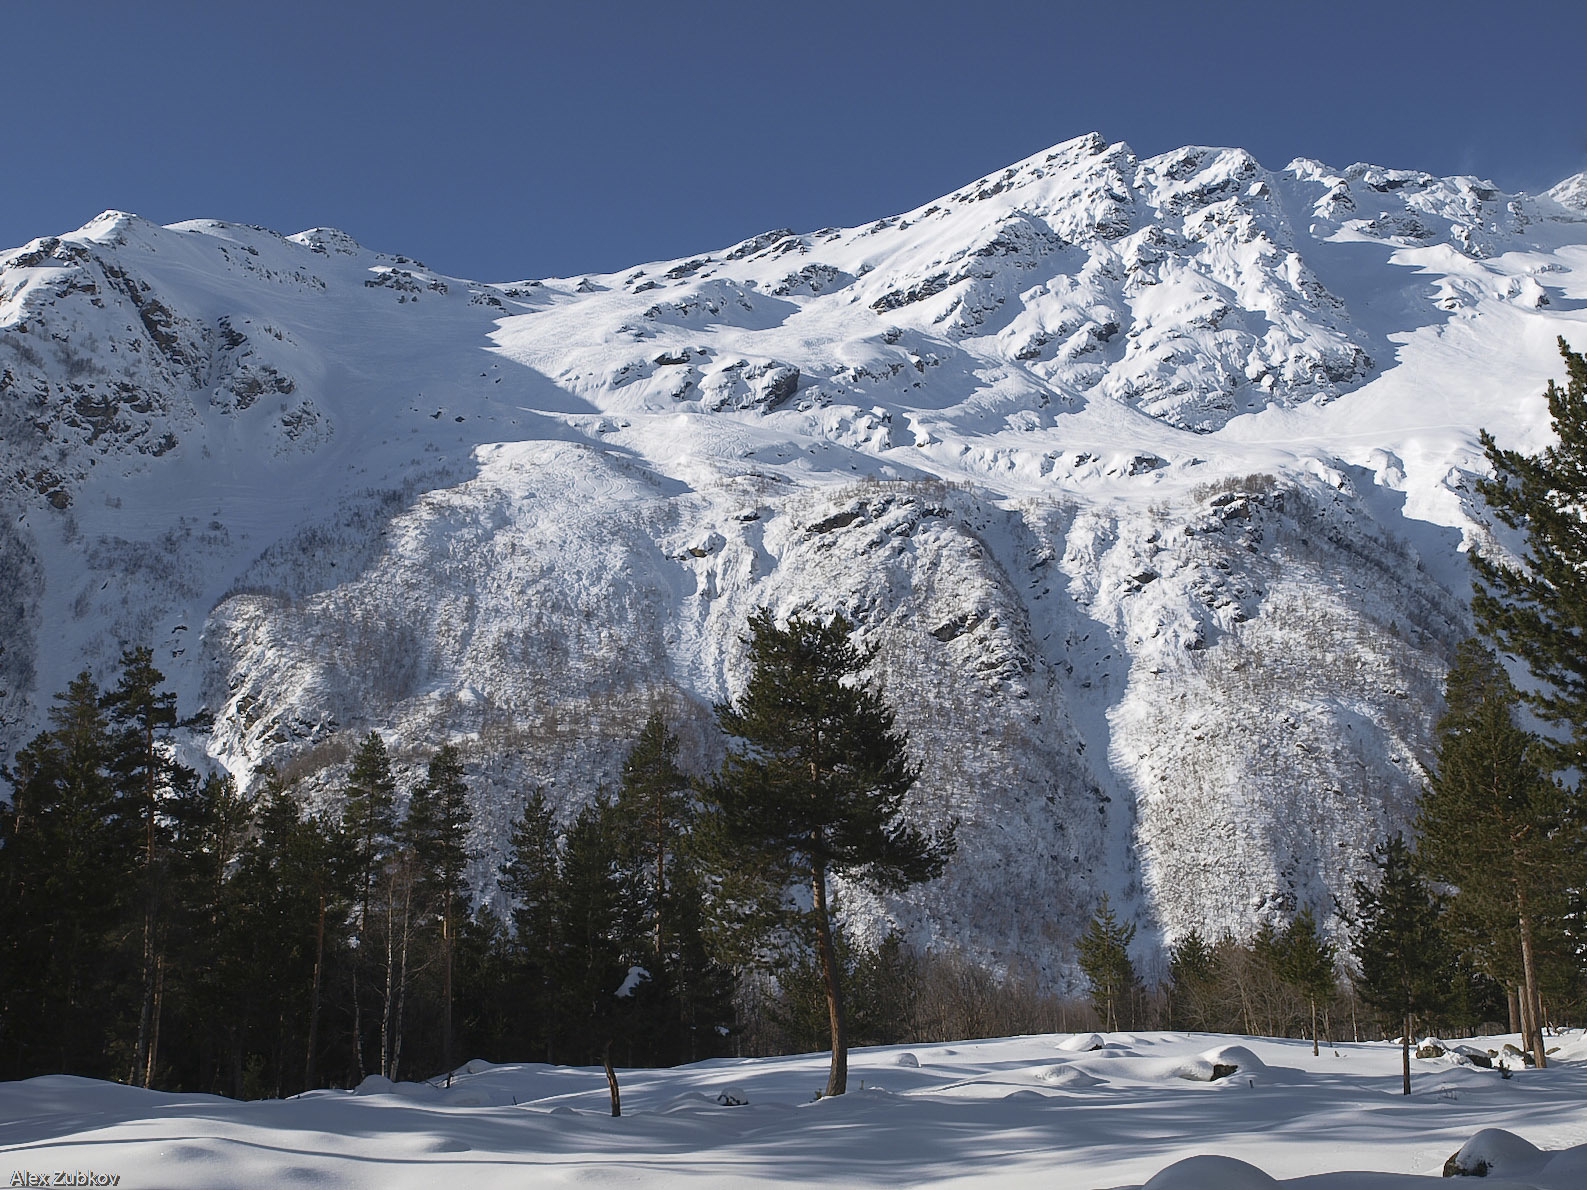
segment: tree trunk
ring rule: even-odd
[[[825,1096],[845,1094],[847,1073],[847,1047],[846,1024],[839,969],[832,937],[827,900],[824,869],[817,867],[812,870],[812,888],[818,953],[827,995],[832,1046],[831,1068]]]
[[[1521,1035],[1521,1050],[1529,1049],[1532,1030],[1532,1012],[1530,998],[1526,995],[1524,987],[1518,986],[1517,991],[1520,1005]]]
[[[154,984],[148,1054],[142,1086],[152,1087],[153,1075],[157,1067],[160,1030],[163,1002],[164,961],[163,946],[157,952],[155,963],[155,980]]]
[[[603,1056],[604,1070],[608,1084],[611,1104],[611,1116],[616,1117],[621,1117],[621,1108],[619,1084],[611,1058],[611,1041],[607,1040]]]
[[[1317,1023],[1318,1019],[1316,998],[1311,996],[1310,1000],[1312,1024],[1313,1057],[1319,1056],[1318,1032]]]
[[[392,925],[392,903],[394,889],[388,891],[384,908],[386,922],[385,939],[386,946],[385,981],[382,1009],[380,1040],[380,1075],[390,1079],[390,1050],[395,974],[395,943]]]
[[[1406,1097],[1411,1095],[1410,1053],[1410,1040],[1413,1027],[1413,1017],[1408,1013],[1403,1020],[1402,1052],[1403,1093]]]
[[[391,1072],[389,1076],[393,1081],[397,1081],[404,1030],[405,997],[407,982],[408,956],[409,951],[411,906],[413,885],[411,879],[405,883],[402,916],[402,930],[393,1046],[391,1058]]]
[[[1519,998],[1516,988],[1512,985],[1506,985],[1509,1022],[1509,1032],[1520,1034],[1522,1030],[1519,1007]]]
[[[453,965],[452,912],[449,898],[442,922],[443,932],[443,992],[444,1008],[442,1038],[443,1066],[450,1071],[455,1064],[453,1049]]]
[[[1541,1025],[1541,1004],[1534,955],[1531,917],[1527,907],[1525,897],[1517,881],[1516,894],[1524,973],[1526,984],[1525,994],[1530,1012],[1531,1026],[1526,1043],[1532,1047],[1537,1069],[1547,1068],[1547,1059],[1544,1049]]]
[[[320,993],[323,961],[326,908],[326,898],[323,890],[319,893],[315,957],[311,989],[311,1008],[304,1071],[303,1089],[310,1089],[314,1086],[315,1064],[320,1008]]]
[[[353,1036],[358,1078],[361,1082],[367,1076],[361,1019],[361,1004],[358,971],[364,957],[364,952],[361,946],[353,952],[351,968],[353,1021]],[[362,943],[362,935],[358,940]]]

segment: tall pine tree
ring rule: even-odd
[[[1452,994],[1453,973],[1446,940],[1439,923],[1440,904],[1415,870],[1413,853],[1401,834],[1396,834],[1374,852],[1379,875],[1375,883],[1354,882],[1358,922],[1353,947],[1360,971],[1356,987],[1363,1000],[1397,1022],[1402,1030],[1403,1094],[1411,1095],[1410,1050],[1415,1018],[1442,1011]]]
[[[1135,1027],[1134,1006],[1140,994],[1140,981],[1127,950],[1136,933],[1135,924],[1119,922],[1105,893],[1078,944],[1078,961],[1090,984],[1092,1002],[1105,1030]]]
[[[1519,698],[1496,656],[1473,640],[1461,645],[1446,685],[1447,712],[1438,724],[1438,752],[1418,816],[1420,862],[1429,876],[1458,890],[1450,898],[1451,921],[1467,952],[1495,978],[1523,985],[1521,1023],[1539,1066],[1547,1065],[1541,1037],[1541,1006],[1536,936],[1540,926],[1562,916],[1561,892],[1567,885],[1579,844],[1562,789],[1541,769],[1546,746],[1513,721]],[[1519,950],[1521,980],[1516,981],[1513,957]]]
[[[455,1063],[453,1037],[454,963],[457,935],[465,915],[467,834],[472,818],[467,799],[468,790],[461,757],[455,746],[447,743],[432,757],[425,782],[414,791],[404,826],[404,840],[413,851],[420,874],[420,889],[434,909],[440,928],[442,975],[442,1066],[449,1070]]]
[[[1318,1007],[1332,998],[1336,988],[1335,949],[1333,943],[1324,938],[1318,927],[1313,910],[1307,905],[1285,929],[1279,940],[1277,959],[1278,971],[1281,979],[1306,997],[1310,1010],[1313,1054],[1318,1057]]]
[[[519,1037],[525,1053],[542,1053],[546,1062],[556,1061],[561,1052],[557,1044],[559,1028],[556,997],[552,993],[552,974],[563,943],[558,918],[560,853],[558,826],[541,790],[531,791],[510,838],[507,861],[501,873],[501,887],[511,901],[512,943],[509,982],[517,990]]]
[[[141,922],[141,903],[129,906],[139,831],[116,814],[109,729],[97,685],[85,671],[57,699],[49,714],[50,727],[18,753],[14,767],[2,774],[11,790],[8,804],[0,804],[0,970],[0,1080],[61,1071],[107,1078],[126,1074],[107,1065],[120,973],[112,940],[124,910],[133,907]]]
[[[826,1095],[842,1094],[846,1088],[848,1039],[840,966],[834,946],[828,880],[835,875],[877,889],[898,890],[939,875],[954,850],[953,828],[932,836],[907,822],[904,803],[920,772],[909,761],[904,738],[894,730],[895,716],[881,695],[861,679],[876,654],[852,643],[853,627],[840,615],[826,623],[797,616],[781,627],[766,608],[750,617],[748,684],[737,702],[717,707],[718,722],[731,742],[723,768],[703,793],[718,864],[749,876],[781,901],[785,925],[803,916],[813,932],[827,996],[832,1056]],[[788,895],[801,886],[810,897],[808,910]]]
[[[125,822],[136,822],[142,837],[136,882],[141,909],[140,1001],[134,1049],[127,1081],[150,1087],[158,1061],[158,1040],[166,965],[170,905],[171,808],[196,778],[195,773],[176,762],[166,741],[178,725],[175,693],[161,689],[166,678],[152,663],[152,650],[139,646],[122,653],[119,683],[104,698],[113,739],[111,767],[117,786],[119,813]]]
[[[1486,430],[1480,437],[1495,476],[1478,484],[1478,490],[1500,521],[1525,535],[1525,553],[1518,566],[1471,552],[1478,578],[1473,607],[1481,632],[1503,652],[1522,658],[1543,687],[1527,696],[1544,719],[1561,727],[1568,737],[1556,750],[1555,769],[1587,769],[1587,583],[1587,356],[1574,352],[1562,337],[1558,342],[1568,377],[1563,388],[1550,380],[1545,394],[1557,443],[1534,456],[1500,448]]]
[[[354,755],[345,788],[341,824],[351,849],[351,873],[356,893],[356,914],[353,941],[355,952],[351,966],[354,1056],[360,1080],[366,1073],[366,1037],[364,1019],[368,989],[374,975],[374,961],[370,949],[371,904],[376,884],[384,865],[393,852],[395,840],[395,784],[384,742],[378,733],[370,731]]]

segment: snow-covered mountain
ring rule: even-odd
[[[1472,491],[1478,426],[1526,450],[1547,441],[1542,386],[1560,370],[1555,338],[1587,341],[1587,178],[1536,196],[1505,194],[1476,179],[1300,160],[1271,171],[1240,150],[1188,148],[1146,161],[1095,134],[1065,143],[917,209],[861,228],[769,232],[723,250],[603,275],[493,285],[450,278],[323,228],[294,235],[207,220],[160,227],[120,212],[0,255],[0,641],[0,748],[8,753],[41,725],[50,697],[84,666],[107,677],[120,643],[151,643],[188,709],[215,713],[206,751],[244,778],[269,761],[328,797],[353,741],[374,727],[412,767],[449,739],[471,758],[482,879],[532,783],[572,806],[610,778],[648,711],[668,707],[698,766],[718,755],[709,709],[744,678],[742,631],[750,610],[847,612],[883,650],[878,670],[922,761],[919,812],[961,818],[961,856],[943,879],[900,900],[845,899],[857,921],[897,921],[922,945],[967,947],[985,960],[1060,972],[1100,890],[1142,921],[1144,950],[1191,927],[1238,930],[1307,902],[1326,912],[1415,794],[1449,649],[1469,630],[1464,550],[1488,536]]]

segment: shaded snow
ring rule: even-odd
[[[1434,1060],[1414,1062],[1412,1097],[1399,1096],[1400,1052],[1393,1043],[1328,1045],[1313,1059],[1309,1042],[1144,1032],[1079,1038],[1062,1035],[854,1051],[848,1096],[814,1102],[825,1075],[826,1056],[715,1061],[669,1070],[620,1071],[625,1115],[613,1120],[602,1070],[472,1062],[426,1084],[369,1079],[356,1091],[316,1091],[285,1101],[235,1102],[214,1096],[165,1094],[58,1075],[0,1086],[0,1149],[11,1168],[38,1172],[63,1168],[121,1175],[121,1186],[206,1187],[281,1185],[420,1187],[460,1178],[480,1186],[636,1181],[649,1185],[933,1185],[1200,1188],[1295,1186],[1311,1190],[1403,1190],[1437,1176],[1453,1154],[1490,1164],[1489,1187],[1575,1190],[1587,1166],[1581,1035],[1569,1034],[1549,1071],[1518,1070],[1513,1078]],[[1215,1082],[1186,1079],[1181,1070],[1213,1057],[1243,1061],[1242,1070]]]

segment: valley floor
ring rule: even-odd
[[[1524,1139],[1484,1137],[1493,1172],[1481,1185],[1562,1190],[1587,1185],[1587,1038],[1577,1032],[1550,1040],[1559,1047],[1550,1070],[1518,1070],[1511,1079],[1446,1057],[1413,1061],[1413,1096],[1401,1096],[1399,1047],[1385,1043],[1325,1045],[1316,1059],[1305,1041],[1172,1033],[1056,1035],[860,1050],[852,1055],[849,1095],[815,1102],[825,1078],[826,1055],[714,1061],[668,1070],[621,1070],[624,1116],[611,1119],[604,1076],[596,1069],[469,1062],[445,1086],[369,1079],[358,1091],[317,1091],[287,1100],[240,1102],[213,1096],[151,1092],[64,1075],[0,1085],[0,1182],[131,1187],[331,1186],[368,1187],[611,1185],[963,1186],[1245,1190],[1282,1184],[1305,1190],[1402,1190],[1439,1176],[1445,1161],[1482,1129],[1503,1129]],[[1206,1082],[1214,1063],[1239,1065],[1236,1074]],[[1256,1167],[1186,1158],[1218,1154]],[[1472,1043],[1496,1048],[1509,1037]]]

